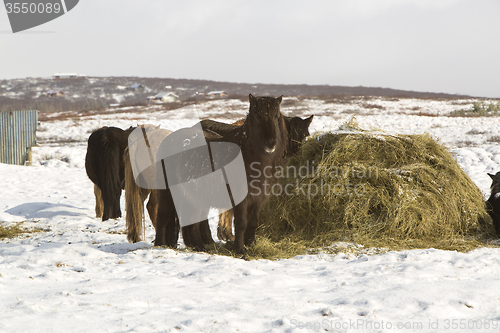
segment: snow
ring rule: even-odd
[[[171,130],[193,125],[202,114],[228,123],[246,115],[246,102],[225,100],[203,103],[177,110],[97,115],[77,119],[42,122],[39,134],[40,146],[33,150],[34,166],[28,167],[0,164],[0,223],[7,226],[24,220],[23,227],[39,227],[42,232],[0,241],[0,332],[298,332],[321,331],[344,332],[500,332],[500,248],[482,248],[466,253],[427,249],[378,254],[369,250],[356,255],[342,249],[346,244],[339,243],[331,245],[341,250],[338,254],[305,255],[285,260],[244,260],[189,251],[182,246],[177,250],[151,247],[155,232],[147,218],[146,241],[131,245],[126,240],[124,219],[101,222],[95,218],[93,187],[84,170],[86,140],[92,131],[102,126],[126,128],[142,123],[152,123]],[[500,144],[488,141],[500,124],[500,117],[478,118],[445,117],[443,110],[452,111],[457,105],[451,102],[409,99],[394,101],[369,101],[370,104],[381,104],[385,108],[355,115],[362,128],[374,127],[387,133],[429,133],[449,147],[458,162],[487,197],[491,181],[486,173],[500,171]],[[311,133],[336,129],[353,115],[336,106],[312,100],[303,102],[307,110],[303,115],[316,114],[311,126]],[[398,108],[419,108],[440,116],[421,116],[397,112]],[[212,215],[211,228],[216,239],[216,222]]]

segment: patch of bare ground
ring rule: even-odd
[[[370,103],[362,103],[360,106],[365,109],[374,109],[385,110],[385,107],[381,105]]]
[[[467,132],[466,133],[466,134],[471,135],[482,135],[487,133],[486,131],[482,131],[475,129],[473,129]]]
[[[500,143],[500,136],[493,136],[489,138],[486,141],[489,143]]]
[[[462,110],[456,110],[458,111],[453,111],[451,112],[447,115],[446,116],[451,117],[455,117],[472,118],[476,118],[488,116],[488,115],[473,114],[467,113]]]
[[[409,116],[410,115],[426,117],[440,117],[440,115],[435,113],[427,112],[420,111],[420,112],[409,113]],[[408,113],[403,112],[399,112],[399,114],[408,114]]]
[[[374,109],[363,109],[357,108],[359,109],[349,109],[341,111],[340,114],[344,114],[359,115],[373,115],[376,113],[372,110]]]
[[[205,111],[218,110],[238,111],[242,112],[246,112],[247,110],[239,105],[225,105],[221,106],[220,104],[210,104],[204,107]]]
[[[477,147],[478,145],[478,144],[474,142],[469,140],[464,140],[466,141],[460,141],[456,142],[456,146],[459,148],[473,147]]]
[[[105,231],[106,233],[111,234],[126,235],[127,233],[127,231],[125,230],[109,230]]]
[[[9,239],[18,237],[23,236],[28,237],[29,234],[46,231],[42,229],[37,227],[33,228],[26,228],[22,225],[27,221],[22,221],[24,222],[15,223],[9,226],[4,226],[0,225],[0,240]]]
[[[397,102],[401,100],[400,98],[392,97],[382,97],[383,100],[391,102]]]
[[[59,138],[55,137],[55,138],[42,139],[38,138],[37,141],[40,145],[48,146],[53,145],[60,145],[71,146],[78,145],[78,144],[86,142],[86,140],[80,140],[64,138]],[[63,159],[61,159],[62,161],[67,162],[69,162]],[[42,158],[43,161],[46,158]]]
[[[350,104],[357,103],[362,100],[365,101],[369,101],[373,99],[373,97],[371,96],[362,96],[342,95],[320,95],[316,96],[311,96],[305,97],[311,99],[321,100],[326,104]],[[302,96],[300,97],[304,97],[306,96]]]
[[[170,111],[194,104],[198,104],[199,102],[174,102],[157,105],[130,106],[111,108],[94,109],[76,112],[74,111],[70,111],[54,113],[39,113],[39,121],[56,121],[76,119],[84,118],[99,115],[114,114],[118,113],[122,114],[131,113],[145,113],[153,111]]]
[[[470,101],[466,100],[455,100],[451,102],[451,105],[467,105],[471,103]]]

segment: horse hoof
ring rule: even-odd
[[[215,244],[215,241],[213,240],[208,241],[204,242],[204,245],[207,246],[208,245],[209,246]]]
[[[236,255],[243,256],[247,255],[246,254],[245,250],[243,249],[235,249],[234,251]]]
[[[186,245],[190,250],[197,252],[206,252],[206,250],[204,246],[202,246]]]

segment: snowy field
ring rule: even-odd
[[[244,260],[189,251],[153,248],[154,231],[147,219],[146,241],[135,244],[127,243],[124,219],[103,222],[95,218],[93,187],[85,172],[84,163],[87,138],[93,130],[103,126],[127,127],[143,123],[152,123],[171,130],[193,125],[203,116],[230,123],[246,114],[249,103],[231,100],[209,102],[167,112],[153,111],[133,113],[117,110],[115,114],[97,115],[75,119],[40,122],[38,135],[40,147],[34,148],[32,167],[0,164],[0,223],[5,227],[24,220],[23,227],[39,227],[43,232],[0,241],[0,332],[305,332],[314,331],[349,332],[500,332],[500,248],[481,248],[468,253],[427,249],[396,252],[374,255],[354,255],[350,253],[305,255],[285,260]],[[457,161],[487,197],[490,183],[487,173],[500,171],[499,117],[447,117],[451,111],[469,108],[473,101],[442,101],[407,99],[394,100],[373,98],[345,104],[326,103],[316,100],[290,100],[281,110],[288,115],[315,115],[310,133],[334,130],[355,115],[361,127],[402,134],[429,133],[447,146],[455,155]],[[216,240],[216,222],[212,217],[210,224]]]

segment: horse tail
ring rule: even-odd
[[[120,169],[120,160],[122,157],[120,153],[120,149],[118,144],[115,140],[105,135],[102,138],[102,142],[101,151],[99,155],[99,167],[100,187],[102,194],[102,199],[104,203],[104,209],[102,217],[103,221],[108,219],[121,217],[120,202],[121,190],[121,183],[119,171]]]
[[[233,209],[226,211],[219,215],[219,219],[217,231],[217,237],[221,240],[234,240],[234,236],[232,233],[232,231]]]
[[[95,209],[96,216],[97,218],[101,218],[103,215],[103,209],[104,205],[102,197],[102,193],[99,187],[95,184],[94,185],[94,193],[96,202]]]
[[[143,237],[143,224],[144,210],[142,189],[137,185],[134,177],[128,148],[126,148],[123,158],[124,158],[125,184],[125,196],[126,218],[127,238],[129,242],[134,243],[141,241]]]

